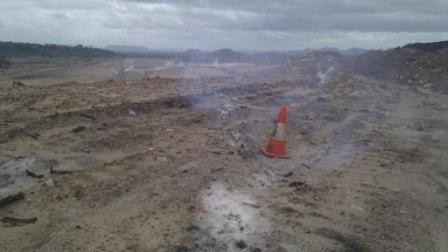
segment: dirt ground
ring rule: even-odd
[[[0,198],[22,192],[25,198],[0,208],[0,251],[348,251],[448,251],[448,114],[448,99],[445,95],[422,88],[381,82],[359,75],[332,69],[318,73],[303,69],[236,67],[231,71],[214,66],[219,73],[201,75],[204,68],[192,70],[198,74],[171,78],[148,76],[124,80],[117,79],[88,83],[3,87],[0,96]],[[260,154],[260,149],[274,128],[278,109],[281,104],[288,106],[287,131],[287,149],[290,159],[270,159]],[[174,69],[176,74],[185,68]]]

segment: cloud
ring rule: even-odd
[[[272,49],[281,50],[311,47],[334,46],[344,48],[355,46],[374,48],[396,46],[407,42],[441,40],[448,39],[448,0],[375,0],[282,0],[276,1],[266,0],[252,1],[230,0],[175,0],[169,1],[151,0],[85,0],[69,1],[47,0],[16,0],[0,2],[0,40],[8,40],[73,44],[80,43],[101,46],[109,44],[134,44],[157,48],[190,48],[213,49],[224,47],[231,47],[237,49]]]

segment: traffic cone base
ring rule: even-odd
[[[286,153],[285,148],[286,148],[285,144],[286,145],[284,140],[274,139],[276,138],[270,138],[267,143],[265,148],[264,146],[261,150],[263,154],[269,157],[278,158],[288,159],[289,158]]]

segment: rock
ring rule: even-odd
[[[77,127],[73,129],[72,128],[72,132],[76,134],[85,130],[87,128],[83,126],[79,126]]]
[[[237,242],[236,241],[235,245],[237,248],[242,249],[246,248],[247,246],[246,242],[242,240],[241,240]]]
[[[13,180],[24,175],[26,175],[30,172],[34,174],[45,175],[49,173],[50,161],[45,158],[41,156],[34,156],[32,157],[17,157],[13,158],[4,164],[0,166],[0,168],[2,175],[6,175],[8,178]]]
[[[129,115],[134,116],[138,115],[137,114],[136,112],[131,109],[128,109],[128,111]]]
[[[195,225],[192,225],[186,228],[187,233],[188,232],[195,232],[200,230],[200,229],[199,227]]]
[[[34,178],[40,179],[44,177],[44,175],[39,174],[35,174],[34,172],[27,170],[25,170],[26,175]]]
[[[48,187],[54,187],[54,185],[55,185],[53,180],[52,179],[48,179],[45,183]]]
[[[359,212],[363,212],[365,210],[363,208],[357,205],[353,204],[351,204],[350,207],[352,209]]]
[[[163,162],[167,161],[167,157],[162,156],[158,156],[154,158],[157,160]]]
[[[24,194],[22,193],[16,193],[18,194],[8,196],[8,197],[0,199],[0,208],[4,207],[17,201],[24,199]]]
[[[36,217],[30,218],[24,218],[26,219],[11,217],[5,217],[1,219],[1,222],[5,224],[6,226],[11,227],[17,226],[21,226],[34,223],[37,222],[37,218]]]
[[[83,194],[82,190],[80,189],[79,189],[75,191],[73,195],[77,200],[78,198],[78,200],[82,198]]]
[[[15,81],[12,83],[12,87],[25,87],[25,84],[19,81]]]
[[[185,246],[181,246],[177,248],[176,251],[179,252],[187,252],[190,250]]]
[[[90,119],[94,121],[96,120],[95,116],[90,114],[84,113],[80,113],[80,116],[83,117]]]
[[[8,174],[4,174],[0,175],[0,188],[4,187],[11,183],[10,178],[11,176]]]
[[[294,172],[290,171],[288,173],[283,176],[285,177],[289,177],[293,175],[293,173]]]
[[[304,192],[311,191],[311,186],[310,186],[304,182],[299,181],[295,181],[288,184],[288,187],[293,188],[296,190],[294,191],[299,191]]]

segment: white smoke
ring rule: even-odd
[[[319,85],[322,85],[326,83],[327,81],[328,74],[330,74],[334,69],[333,67],[329,67],[325,72],[319,71],[318,71],[316,75],[319,79],[320,81],[319,80]]]

